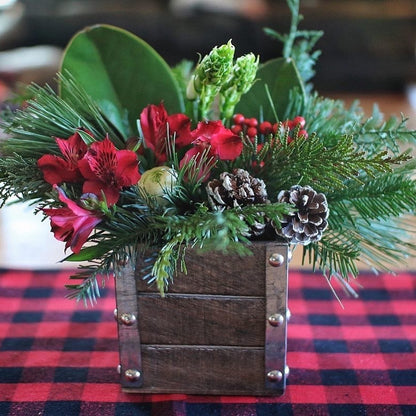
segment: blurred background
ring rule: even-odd
[[[101,23],[112,24],[131,31],[151,44],[169,64],[174,65],[183,57],[197,62],[198,54],[205,54],[214,46],[233,40],[237,56],[250,51],[260,55],[261,62],[281,55],[281,44],[265,35],[262,28],[269,27],[283,33],[289,30],[290,16],[285,0],[36,0],[0,0],[0,103],[12,95],[20,83],[52,83],[60,62],[63,49],[75,33],[86,26]],[[323,30],[326,34],[318,41],[317,48],[322,50],[313,80],[315,87],[321,94],[350,102],[357,97],[366,111],[370,112],[375,101],[386,115],[403,113],[409,117],[409,126],[416,129],[416,0],[301,0],[301,10],[305,20],[299,26],[304,29]],[[32,208],[15,205],[0,211],[0,267],[56,267],[56,261],[63,257],[63,244],[55,242],[47,224],[40,222],[40,217],[33,218]]]

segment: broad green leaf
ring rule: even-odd
[[[239,103],[236,107],[235,112],[244,114],[247,117],[258,117],[262,114],[263,119],[271,122],[276,121],[276,113],[279,120],[281,121],[290,102],[290,91],[297,87],[304,95],[304,87],[296,67],[292,60],[283,58],[278,58],[268,61],[260,66],[257,73],[257,80],[248,93],[243,95]]]
[[[156,51],[145,42],[131,33],[119,28],[107,25],[96,25],[85,29],[74,36],[65,50],[61,67],[61,73],[70,73],[80,85],[98,104],[103,112],[122,134],[125,138],[137,133],[136,121],[144,107],[150,104],[159,104],[162,100],[169,114],[183,111],[183,104],[181,95],[176,81],[169,66]],[[61,89],[60,94],[65,99],[65,89]]]

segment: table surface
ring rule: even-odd
[[[47,271],[0,270],[0,416],[74,415],[103,416],[111,415],[166,416],[244,416],[375,415],[379,416],[416,415],[416,273],[402,272],[398,276],[362,274],[354,286],[359,291],[360,299],[348,298],[341,293],[342,305],[336,300],[323,277],[306,271],[291,271],[289,279],[289,306],[292,314],[288,330],[288,363],[290,370],[287,389],[283,396],[275,398],[208,396],[126,394],[120,391],[116,369],[118,362],[117,330],[113,315],[115,305],[113,281],[109,281],[97,305],[86,309],[84,305],[65,299],[65,285],[70,274],[69,270]]]

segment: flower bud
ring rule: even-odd
[[[228,79],[232,72],[234,53],[235,49],[230,40],[228,43],[218,47],[214,47],[208,55],[206,55],[198,65],[195,71],[195,78],[194,83],[195,89],[199,92],[202,86],[207,85],[215,86],[219,88],[228,81]]]
[[[258,67],[259,63],[259,57],[256,57],[253,53],[249,53],[238,58],[234,66],[233,76],[231,81],[235,86],[238,93],[242,95],[248,92],[255,80]]]
[[[137,185],[139,188],[146,196],[153,197],[162,205],[165,201],[164,196],[172,193],[176,185],[178,177],[177,172],[173,169],[166,166],[158,166],[144,172],[141,177]]]

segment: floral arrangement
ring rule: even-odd
[[[186,270],[186,247],[249,254],[251,241],[276,239],[303,246],[304,260],[330,280],[335,277],[345,281],[358,274],[357,261],[366,261],[379,271],[388,269],[416,248],[408,236],[414,231],[406,218],[416,208],[416,185],[413,178],[415,165],[409,151],[402,152],[403,144],[415,142],[416,132],[407,130],[405,118],[384,120],[376,107],[371,117],[367,119],[357,103],[347,109],[344,102],[321,97],[310,84],[319,52],[313,50],[321,32],[299,30],[299,0],[287,0],[293,16],[290,32],[283,35],[266,28],[267,33],[283,43],[283,56],[263,63],[252,53],[237,58],[231,41],[214,49],[195,63],[185,61],[172,68],[144,41],[119,28],[103,25],[87,28],[73,38],[63,54],[58,93],[48,86],[31,85],[28,89],[29,98],[20,109],[3,112],[1,125],[9,137],[1,143],[0,176],[0,197],[4,204],[12,195],[36,205],[36,211],[50,221],[52,232],[72,252],[65,260],[84,263],[72,278],[78,281],[68,285],[71,297],[94,300],[99,294],[98,279],[115,271],[141,254],[147,256],[149,282],[155,282],[163,294],[178,269]]]

